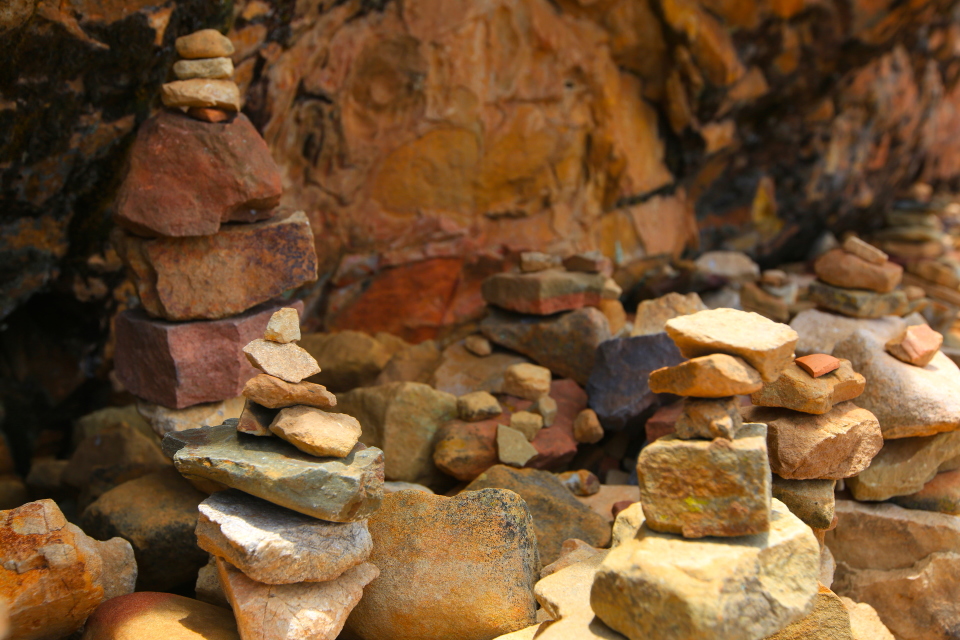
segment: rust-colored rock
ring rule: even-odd
[[[336,397],[321,385],[304,381],[299,383],[293,384],[266,374],[260,374],[247,381],[243,389],[243,395],[248,399],[270,409],[280,409],[296,405],[303,405],[325,409],[334,407],[337,403]]]
[[[496,418],[473,423],[457,420],[449,422],[440,429],[433,455],[433,461],[439,469],[459,480],[469,482],[497,463],[498,459],[497,436],[499,422]]]
[[[692,359],[675,366],[658,369],[652,372],[649,379],[650,390],[655,393],[665,393],[702,398],[721,398],[736,395],[749,394],[761,389],[763,383],[758,372],[741,358],[723,354],[713,354]]]
[[[196,237],[143,239],[121,232],[114,235],[114,244],[127,266],[144,308],[150,315],[173,321],[222,318],[245,311],[290,289],[317,279],[317,261],[311,229],[305,214],[298,213],[253,224],[228,226],[214,235]]]
[[[840,367],[840,360],[828,354],[811,354],[794,359],[795,363],[808,374],[813,378],[817,378],[833,371]]]
[[[886,351],[901,361],[920,367],[924,367],[930,364],[942,345],[944,339],[942,335],[925,324],[908,326],[898,337],[886,342]]]
[[[272,313],[283,305],[270,301],[238,315],[218,320],[177,323],[151,318],[141,310],[129,310],[118,315],[115,326],[116,344],[115,367],[117,377],[131,393],[150,402],[178,409],[201,403],[226,400],[240,395],[245,383],[257,373],[242,351],[243,346],[262,335]],[[298,301],[290,305],[302,311],[302,302]]]
[[[881,293],[887,293],[895,289],[902,279],[903,267],[892,262],[886,262],[882,264],[872,263],[842,249],[834,249],[820,256],[814,264],[814,269],[818,277],[825,282],[838,287],[869,290]]]
[[[151,236],[198,236],[215,234],[226,221],[251,222],[273,217],[282,192],[280,173],[266,144],[246,117],[241,114],[229,122],[214,124],[199,121],[175,111],[162,110],[142,124],[130,152],[130,164],[118,197],[114,219],[118,225],[138,235]]]

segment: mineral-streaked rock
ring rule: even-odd
[[[482,284],[483,297],[489,303],[504,309],[524,314],[546,315],[587,306],[596,306],[600,301],[606,277],[600,274],[591,274],[550,269],[531,273],[500,273],[489,277]]]
[[[812,480],[792,480],[773,475],[772,496],[784,503],[794,515],[798,517],[812,528],[819,529],[830,529],[835,515],[835,498],[834,493],[836,481],[816,479]]]
[[[540,564],[532,519],[524,501],[513,492],[497,489],[464,492],[450,498],[406,490],[385,496],[382,508],[368,521],[374,549],[369,561],[380,569],[380,577],[365,589],[364,597],[348,619],[347,629],[363,640],[422,640],[426,638],[456,638],[460,640],[484,640],[534,624],[536,604],[532,591],[539,574]]]
[[[498,459],[505,464],[521,468],[537,455],[537,450],[530,444],[526,435],[516,429],[501,424],[497,426],[496,438]]]
[[[210,58],[228,56],[234,53],[234,46],[230,40],[215,29],[203,29],[184,36],[178,37],[175,42],[175,46],[177,53],[181,58],[192,59]]]
[[[687,398],[683,404],[683,410],[675,424],[675,428],[677,437],[683,439],[703,438],[710,439],[721,437],[733,440],[743,423],[740,411],[740,402],[735,396],[726,398],[714,399]]]
[[[740,358],[724,354],[713,354],[695,358],[674,366],[661,368],[651,372],[649,380],[650,389],[655,393],[666,393],[703,398],[718,398],[752,393],[761,389],[763,383],[758,371]]]
[[[241,100],[238,86],[232,80],[219,79],[194,78],[187,80],[179,80],[163,84],[161,88],[161,99],[165,107],[171,108],[194,107],[211,107],[236,112],[240,110]]]
[[[943,343],[943,336],[926,325],[922,324],[907,327],[902,334],[887,342],[886,351],[901,361],[920,367],[926,367],[933,359]]]
[[[230,79],[233,75],[234,67],[230,57],[217,57],[192,60],[181,60],[173,64],[173,71],[179,80],[186,80],[195,78],[216,79]]]
[[[857,400],[857,404],[874,413],[879,421],[885,439],[930,435],[960,428],[960,370],[943,352],[938,352],[926,367],[917,367],[900,361],[887,353],[884,348],[887,339],[883,334],[859,330],[836,346],[834,355],[850,360],[853,368],[865,377],[867,382],[864,392]]]
[[[898,290],[887,293],[879,293],[858,289],[850,289],[835,287],[819,281],[814,281],[809,288],[809,298],[819,306],[841,314],[857,318],[873,319],[888,315],[901,315],[907,308],[907,298],[903,291]]]
[[[76,526],[67,522],[57,505],[51,500],[39,500],[8,511],[0,511],[0,598],[8,603],[10,628],[14,639],[41,640],[64,637],[76,631],[102,601],[133,592],[136,576],[136,565],[130,543],[119,538],[99,542],[89,537]]]
[[[767,456],[766,428],[760,424],[744,424],[735,440],[682,440],[674,436],[664,436],[641,450],[637,465],[641,499],[647,524],[651,529],[678,534],[691,538],[710,536],[740,536],[762,533],[768,530],[770,519],[771,477]]]
[[[164,453],[172,457],[177,468],[184,476],[211,480],[316,518],[337,522],[350,522],[366,518],[378,508],[382,497],[383,469],[383,452],[375,448],[357,448],[345,458],[319,459],[303,453],[281,439],[254,437],[240,434],[230,424],[169,434],[163,440]]]
[[[551,374],[548,368],[532,364],[525,363],[512,365],[505,370],[502,391],[504,393],[531,400],[536,400],[550,391]]]
[[[247,381],[243,389],[243,394],[246,398],[270,409],[279,409],[299,405],[327,409],[337,405],[337,398],[323,386],[305,381],[298,383],[289,383],[281,379],[265,374],[260,374]]]
[[[138,592],[105,601],[87,620],[82,640],[143,640],[147,638],[162,638],[166,640],[241,640],[234,617],[228,609],[170,593]]]
[[[730,540],[711,538],[690,541],[641,526],[636,537],[631,537],[612,549],[598,569],[591,593],[591,607],[607,625],[634,640],[653,638],[676,640],[760,640],[808,614],[818,589],[819,546],[810,529],[774,499],[769,533]]]
[[[362,429],[356,418],[342,413],[329,413],[313,407],[293,406],[281,410],[270,426],[270,431],[293,445],[305,453],[319,457],[334,457],[341,458],[347,456],[358,442]]]
[[[474,422],[485,420],[502,414],[502,409],[496,398],[491,394],[485,391],[477,391],[460,396],[457,400],[457,408],[459,418],[465,421]]]
[[[849,360],[842,359],[837,370],[815,378],[810,375],[794,362],[788,365],[777,380],[764,386],[761,390],[751,394],[751,402],[755,405],[769,407],[781,407],[812,414],[825,414],[838,403],[855,399],[862,394],[866,383],[865,378],[854,370]]]
[[[661,297],[640,302],[637,308],[631,336],[649,335],[665,331],[664,323],[673,318],[698,312],[707,309],[696,292],[684,295],[675,292],[671,292]]]
[[[261,371],[269,375],[280,378],[290,383],[299,383],[304,379],[320,372],[320,368],[316,361],[307,351],[293,343],[282,344],[262,339],[255,339],[243,347],[243,351],[252,365]]]
[[[217,564],[220,580],[234,613],[241,636],[245,640],[335,640],[342,629],[347,617],[362,597],[364,588],[380,574],[377,567],[369,563],[362,563],[351,568],[335,579],[323,582],[308,582],[293,584],[264,584],[254,581],[218,557]]]
[[[199,546],[208,552],[225,559],[255,581],[268,584],[286,584],[302,582],[320,582],[334,579],[348,569],[365,561],[370,555],[372,543],[365,520],[343,523],[324,522],[278,506],[236,490],[215,493],[201,503],[196,533]]]
[[[924,485],[933,479],[937,473],[960,468],[960,431],[952,431],[931,436],[890,440],[886,441],[869,466],[857,476],[847,480],[847,485],[858,500],[879,501],[902,495],[909,495],[921,491]]]
[[[765,382],[773,381],[792,360],[794,348],[800,336],[788,326],[771,321],[757,314],[730,309],[714,309],[672,319],[665,324],[666,333],[675,341],[684,357],[693,358],[719,352],[741,357],[758,371]]]
[[[895,289],[902,279],[903,269],[900,265],[890,262],[879,264],[872,263],[840,248],[823,253],[814,263],[814,269],[818,277],[823,281],[834,286],[855,289],[863,289],[881,293],[887,293]]]
[[[272,314],[264,331],[263,335],[264,339],[283,344],[300,341],[301,335],[299,321],[299,311],[301,310],[296,307],[286,307],[276,311]]]
[[[751,422],[760,422],[768,425],[767,436],[771,470],[782,477],[790,479],[841,479],[856,475],[865,469],[884,444],[877,419],[870,411],[858,407],[850,401],[837,405],[825,414],[814,415],[795,412],[788,409],[761,407],[749,407],[744,410],[744,419]]]
[[[766,640],[856,640],[852,633],[850,615],[840,598],[828,588],[821,585],[817,594],[814,598],[813,610],[806,616],[788,625],[773,635],[769,636]]]

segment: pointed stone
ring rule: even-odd
[[[300,341],[301,337],[298,308],[293,307],[286,307],[273,313],[268,322],[264,332],[264,339],[274,342],[283,344]]]
[[[276,409],[270,409],[250,400],[245,400],[245,404],[237,425],[237,430],[250,435],[261,436],[271,436],[272,434],[269,428],[276,417],[280,410]]]
[[[839,365],[836,370],[817,377],[812,377],[796,363],[787,366],[776,381],[767,384],[760,390],[751,394],[751,401],[754,405],[768,407],[780,407],[811,414],[824,414],[831,410],[836,404],[855,399],[863,393],[866,383],[865,377],[854,371],[850,360],[838,360]]]
[[[305,453],[319,457],[331,457],[342,458],[350,454],[360,438],[362,429],[356,418],[342,413],[329,413],[315,407],[293,406],[281,410],[269,426],[271,432],[290,443]]]
[[[736,395],[750,394],[761,389],[763,384],[760,373],[741,358],[719,353],[695,358],[674,366],[658,369],[650,373],[649,383],[651,392],[703,398],[721,398]]]
[[[320,373],[320,368],[315,359],[305,350],[293,343],[282,344],[262,339],[255,339],[246,345],[243,350],[251,364],[262,372],[294,384],[301,382],[305,378]]]
[[[505,464],[521,468],[537,455],[537,451],[522,432],[504,425],[497,425],[497,434],[496,439],[498,456],[499,460]]]
[[[248,399],[268,408],[277,409],[298,405],[302,405],[326,409],[337,405],[336,397],[323,386],[305,381],[294,384],[266,374],[260,374],[246,382],[242,394]]]

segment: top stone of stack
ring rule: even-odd
[[[287,307],[277,311],[271,316],[264,333],[264,339],[273,342],[282,344],[298,342],[301,338],[301,334],[299,322],[299,315],[296,308],[291,307]]]
[[[215,29],[204,29],[176,39],[175,46],[178,55],[182,58],[191,60],[205,58],[214,58],[232,55],[235,50],[231,41]]]

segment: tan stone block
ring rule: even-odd
[[[240,110],[241,100],[238,86],[231,80],[194,78],[187,80],[179,80],[163,84],[161,88],[161,99],[164,105],[169,108],[196,107],[215,108],[228,110],[236,112]]]
[[[770,636],[765,640],[856,640],[852,633],[850,615],[840,598],[827,587],[820,585],[818,594],[814,598],[813,610],[805,617],[792,623]]]
[[[187,80],[196,78],[209,79],[228,79],[232,77],[234,72],[234,65],[229,57],[217,57],[192,60],[181,60],[173,64],[173,72],[179,80]]]
[[[750,400],[754,405],[768,407],[780,407],[811,414],[823,414],[828,412],[838,403],[855,399],[863,393],[866,382],[864,377],[853,370],[851,363],[847,360],[840,360],[840,366],[834,371],[816,378],[811,377],[796,364],[789,365],[775,382],[767,384],[760,390],[751,394]]]
[[[319,457],[346,457],[353,450],[361,435],[361,426],[357,419],[344,413],[329,413],[315,407],[299,406],[283,408],[269,426],[271,432],[290,443],[305,453]]]
[[[469,422],[477,422],[498,416],[503,412],[502,408],[496,398],[491,394],[485,391],[477,391],[460,396],[457,400],[457,408],[459,419]]]
[[[761,389],[763,384],[760,373],[740,358],[724,354],[713,354],[695,358],[675,366],[658,369],[650,373],[649,384],[650,390],[655,393],[666,393],[703,398],[719,398],[752,393]]]
[[[234,53],[234,46],[230,40],[215,29],[203,29],[184,36],[178,37],[175,42],[176,51],[181,58],[192,59],[211,58],[229,56]]]
[[[522,467],[538,454],[537,450],[529,442],[525,435],[516,429],[503,425],[498,425],[496,440],[499,460],[505,464],[518,467]]]
[[[523,363],[509,366],[504,372],[503,377],[504,381],[502,389],[503,393],[531,400],[536,400],[542,396],[550,393],[551,373],[549,369],[536,365]]]
[[[526,411],[519,411],[512,414],[511,413],[509,427],[518,431],[524,435],[528,441],[532,441],[536,435],[543,427],[543,419],[541,415]]]
[[[960,468],[960,431],[951,431],[930,436],[894,439],[885,441],[881,450],[875,456],[870,465],[857,476],[847,480],[847,486],[857,500],[880,501],[897,496],[916,494],[939,473]]]

